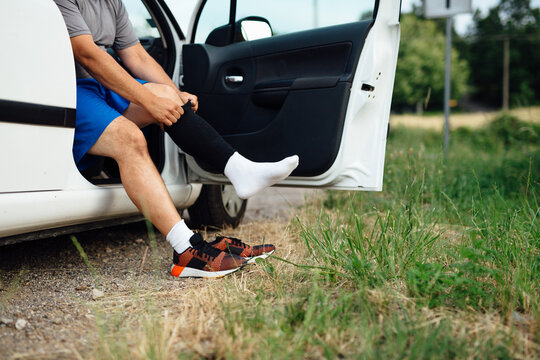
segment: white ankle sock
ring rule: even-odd
[[[245,199],[249,198],[264,188],[271,186],[289,176],[292,171],[298,166],[299,161],[299,157],[296,155],[288,157],[278,162],[270,163],[271,162],[260,163],[251,161],[241,155],[236,151],[229,159],[224,169],[224,173],[231,182],[240,198]]]
[[[188,228],[183,219],[176,223],[173,227],[169,232],[166,237],[166,239],[171,245],[177,253],[181,254],[188,248],[192,245],[189,240],[194,233]]]

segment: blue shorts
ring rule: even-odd
[[[79,170],[84,170],[93,164],[99,158],[87,153],[96,142],[107,127],[112,121],[122,115],[131,102],[116,93],[106,88],[94,79],[77,79],[77,101],[75,134],[73,148],[73,154],[75,162]],[[147,82],[141,80],[136,80],[143,84]]]

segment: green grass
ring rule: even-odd
[[[443,159],[441,135],[430,131],[402,128],[393,128],[388,140],[384,189],[381,193],[342,192],[332,191],[310,205],[292,222],[290,231],[280,240],[279,229],[264,235],[276,241],[279,256],[264,260],[238,274],[213,282],[202,282],[173,294],[158,291],[146,297],[155,305],[151,309],[141,305],[133,316],[120,313],[121,325],[117,330],[110,329],[116,322],[97,323],[102,340],[95,357],[173,359],[177,358],[284,359],[322,358],[387,359],[535,359],[540,357],[540,270],[540,128],[503,114],[490,126],[476,131],[461,129],[452,133],[450,157]],[[139,345],[136,351],[127,345],[126,334]]]
[[[388,142],[384,192],[380,193],[328,192],[322,204],[314,204],[295,225],[308,253],[304,262],[314,268],[295,268],[295,278],[283,292],[260,294],[261,302],[253,306],[245,299],[243,311],[236,311],[239,301],[231,304],[225,324],[242,324],[234,335],[256,338],[268,352],[260,358],[284,358],[325,357],[413,359],[510,358],[532,358],[539,356],[540,214],[540,132],[538,128],[503,115],[487,128],[476,131],[462,129],[453,133],[450,156],[446,161],[442,155],[442,136],[433,132],[401,128],[393,129]],[[280,282],[285,275],[268,272],[275,282]]]

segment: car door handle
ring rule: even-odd
[[[241,83],[244,81],[244,77],[239,75],[227,75],[229,76],[225,76],[225,82],[230,83]]]

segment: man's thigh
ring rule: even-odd
[[[101,136],[107,127],[117,118],[121,116],[121,114],[129,104],[129,101],[121,100],[125,105],[119,104],[115,102],[111,105],[107,95],[107,89],[93,79],[83,79],[77,81],[77,105],[75,134],[73,146],[73,151],[74,159],[79,169],[83,170],[92,165],[96,159],[86,155]]]
[[[111,122],[88,152],[89,154],[94,155],[105,156],[117,159],[122,156],[133,152],[134,149],[145,151],[147,151],[146,142],[144,135],[137,125],[123,116],[119,116]]]
[[[139,127],[142,128],[146,126],[157,122],[145,109],[138,105],[133,103],[130,103],[126,110],[121,114],[126,118],[130,120],[134,123]],[[159,97],[164,97],[179,103],[180,106],[185,105],[180,98],[176,93],[174,89],[167,85],[160,84],[154,83],[146,83],[142,85],[144,86],[155,95]]]

